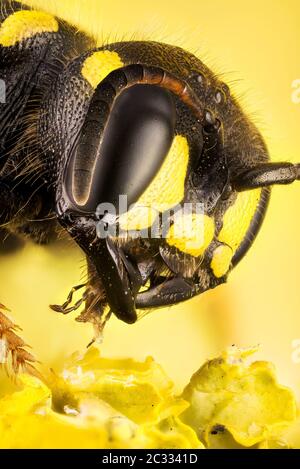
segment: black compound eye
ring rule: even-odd
[[[134,204],[142,194],[156,175],[164,161],[171,146],[175,134],[176,114],[175,103],[170,92],[157,86],[137,84],[124,90],[115,100],[106,121],[102,135],[96,134],[94,145],[78,145],[73,154],[73,160],[76,164],[69,163],[69,171],[76,169],[76,184],[82,185],[81,189],[88,195],[86,202],[79,208],[84,211],[95,211],[100,204],[113,204],[118,214],[119,196],[123,195],[127,196],[127,206]],[[75,195],[78,188],[74,184],[70,191]],[[68,177],[69,182],[75,179]],[[91,158],[89,154],[91,150],[93,154]]]

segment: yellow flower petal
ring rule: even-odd
[[[182,397],[192,405],[184,412],[183,417],[184,422],[190,425],[197,431],[199,438],[206,442],[208,446],[212,444],[212,433],[215,428],[224,428],[224,432],[229,431],[236,442],[241,445],[249,447],[254,445],[273,436],[274,432],[278,433],[296,418],[296,406],[295,399],[291,391],[285,387],[278,384],[276,378],[273,367],[267,362],[256,362],[249,365],[245,363],[244,358],[255,350],[240,351],[234,347],[220,357],[206,362],[192,378],[190,383],[186,388]]]
[[[101,358],[97,349],[91,349],[84,357],[74,356],[68,368],[63,371],[65,394],[72,389],[73,401],[80,400],[82,393],[90,393],[94,396],[103,400],[130,419],[139,424],[152,422],[174,413],[174,405],[179,407],[182,412],[188,405],[181,400],[174,400],[173,393],[173,384],[159,365],[155,363],[153,359],[149,358],[143,363],[137,363],[132,360],[113,360]],[[54,392],[57,387],[54,382]],[[61,383],[58,388],[62,389]]]

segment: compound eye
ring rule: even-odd
[[[126,195],[128,206],[136,202],[157,174],[165,159],[171,146],[174,137],[176,120],[176,112],[174,100],[169,91],[154,85],[144,85],[138,84],[124,90],[120,95],[116,97],[105,124],[102,136],[97,136],[99,145],[94,145],[93,165],[86,166],[86,161],[91,161],[91,158],[86,158],[83,151],[83,145],[78,145],[73,156],[73,164],[69,165],[70,171],[76,171],[76,178],[72,178],[73,183],[71,189],[74,201],[81,209],[88,211],[95,211],[100,204],[113,204],[118,214],[119,196]]]

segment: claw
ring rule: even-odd
[[[71,303],[72,302],[74,293],[79,290],[85,287],[88,284],[81,284],[72,288],[67,298],[66,302],[61,305],[50,305],[50,307],[53,311],[66,315],[80,308],[80,307],[87,298],[88,293],[87,292],[87,291],[83,294],[81,299],[77,301],[74,305],[69,308],[68,307]]]

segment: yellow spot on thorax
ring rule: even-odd
[[[0,45],[7,47],[13,46],[24,40],[32,37],[37,34],[48,32],[57,32],[59,27],[57,20],[50,14],[39,11],[19,11],[14,13],[4,20],[0,27]]]
[[[101,81],[113,71],[124,66],[124,65],[119,56],[116,52],[112,51],[105,50],[101,51],[95,52],[85,60],[82,69],[82,73],[83,77],[87,80],[94,89],[99,85]]]
[[[211,268],[215,276],[215,277],[219,278],[224,276],[229,271],[233,255],[233,251],[232,250],[229,246],[225,245],[221,245],[216,248],[216,249],[213,254],[213,255],[211,263]]]
[[[243,241],[246,235],[259,203],[261,195],[261,189],[255,189],[257,190],[247,191],[239,193],[235,202],[226,212],[223,219],[223,226],[218,238],[221,242],[230,246],[235,253]]]
[[[183,212],[177,212],[174,223],[171,227],[167,236],[167,241],[170,246],[174,246],[182,252],[186,253],[195,257],[203,255],[205,251],[212,241],[215,233],[215,227],[214,220],[206,215],[202,214],[186,214]]]
[[[152,226],[159,213],[162,213],[174,207],[184,199],[184,192],[185,182],[189,159],[189,149],[187,140],[184,136],[177,135],[174,139],[171,147],[165,160],[158,173],[132,209],[128,212],[120,217],[119,222],[121,229],[126,230],[141,230]]]

